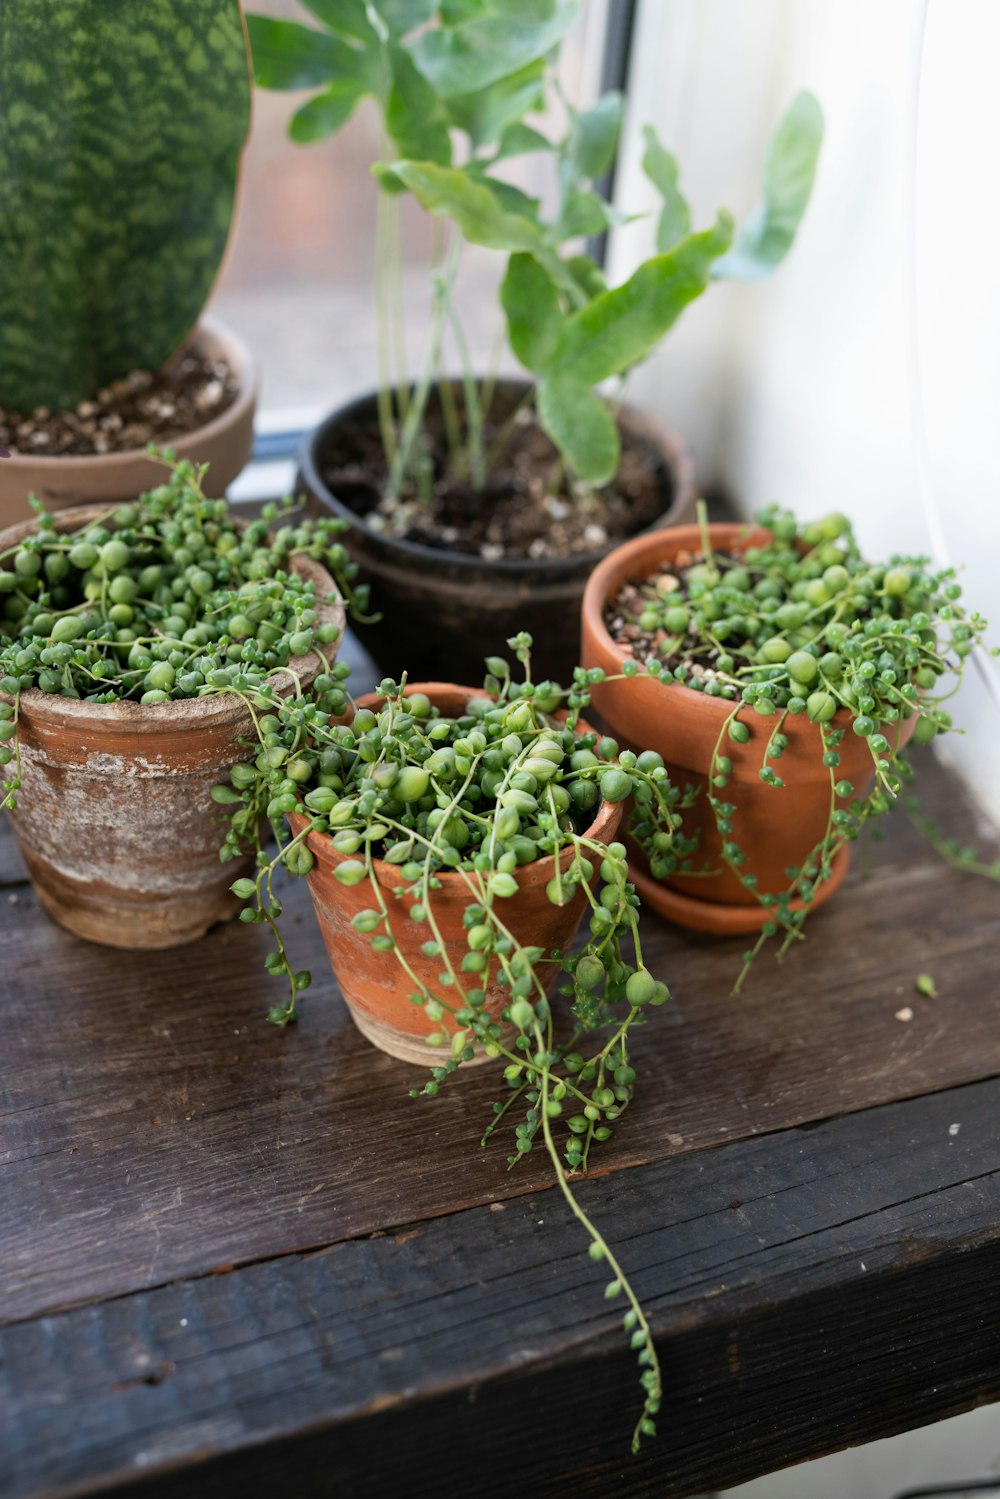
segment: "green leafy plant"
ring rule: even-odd
[[[4,769],[0,809],[13,805],[19,782],[17,727],[22,694],[30,689],[101,704],[132,700],[147,705],[234,692],[250,703],[294,657],[327,651],[336,641],[337,627],[318,621],[316,583],[295,573],[293,560],[301,553],[321,561],[336,577],[342,593],[356,610],[364,607],[365,590],[350,591],[354,569],[338,539],[344,523],[332,518],[270,526],[283,518],[280,506],[267,506],[261,519],[241,525],[223,500],[206,499],[201,488],[203,469],[184,460],[174,465],[166,483],[132,503],[108,508],[107,515],[68,532],[36,501],[37,529],[0,556],[0,764]],[[318,681],[331,692],[347,670],[331,662]]]
[[[484,1051],[501,1069],[506,1095],[496,1104],[482,1143],[520,1106],[509,1162],[512,1167],[540,1142],[552,1161],[562,1194],[590,1238],[589,1254],[612,1272],[604,1294],[627,1301],[623,1322],[639,1359],[645,1398],[633,1440],[652,1434],[663,1390],[647,1318],[607,1241],[577,1201],[567,1177],[587,1168],[592,1145],[608,1140],[634,1094],[631,1034],[669,994],[644,964],[624,845],[593,834],[598,805],[633,799],[669,841],[677,798],[658,754],[623,752],[580,722],[590,686],[604,675],[578,669],[572,689],[530,681],[530,636],[511,640],[525,677],[517,682],[504,659],[491,658],[482,695],[471,695],[465,713],[447,718],[424,693],[406,694],[405,683],[383,681],[378,708],[356,707],[341,715],[342,697],[320,685],[303,697],[275,700],[266,688],[258,695],[260,744],[256,760],[235,766],[218,799],[235,803],[224,857],[234,856],[247,840],[258,839],[258,875],[236,880],[233,891],[248,902],[242,918],[269,926],[276,941],[265,966],[289,984],[289,998],[271,1011],[271,1020],[287,1025],[310,975],[294,968],[278,929],[282,903],[273,879],[280,868],[306,876],[315,862],[308,843],[316,833],[329,837],[336,880],[346,887],[363,886],[371,901],[351,920],[355,930],[370,935],[374,964],[400,963],[443,1058],[417,1096],[432,1097],[458,1069]],[[518,892],[519,870],[554,854],[554,872],[545,894],[558,907],[584,893],[589,914],[586,942],[571,954],[519,941],[508,924],[506,905]],[[446,875],[462,880],[464,939],[457,944],[439,924],[438,893]],[[402,926],[415,921],[426,926],[422,957],[440,961],[438,980],[431,986],[415,971]],[[388,894],[376,871],[376,860],[398,871],[398,887]],[[269,820],[277,843],[274,852],[260,842],[260,829]],[[565,1014],[548,997],[560,972]]]
[[[115,0],[95,6],[87,0],[20,0],[0,8],[0,404],[18,411],[71,408],[133,369],[157,369],[177,350],[196,322],[216,276],[230,227],[241,150],[249,127],[250,74],[239,0],[148,0],[139,8]]]
[[[609,288],[597,259],[580,244],[625,218],[600,192],[600,182],[615,157],[623,97],[611,91],[583,113],[561,100],[567,123],[557,139],[544,134],[538,117],[558,91],[555,62],[559,44],[580,13],[574,0],[388,0],[384,3],[312,0],[309,7],[324,29],[249,15],[256,80],[263,88],[320,90],[293,116],[289,133],[298,141],[312,141],[339,128],[363,97],[375,99],[383,120],[383,158],[376,170],[382,193],[376,254],[381,356],[380,416],[392,499],[410,478],[422,493],[429,489],[423,427],[447,329],[452,330],[463,371],[464,432],[448,382],[438,384],[454,474],[480,488],[515,431],[519,414],[531,406],[571,473],[586,486],[605,486],[618,469],[619,439],[614,410],[630,371],[654,350],[685,308],[721,276],[755,279],[772,271],[789,249],[809,197],[822,136],[822,116],[813,96],[800,93],[779,125],[767,155],[762,206],[733,243],[733,219],[722,211],[711,228],[692,233],[690,209],[678,186],[678,164],[647,126],[643,168],[664,201],[657,224],[657,251],[620,286]],[[483,440],[494,381],[476,382],[452,296],[463,241],[491,248],[508,258],[501,296],[510,347],[531,378],[531,390],[489,450]],[[399,372],[398,415],[390,388],[390,314],[397,301],[389,285],[399,261],[397,195],[406,190],[449,232],[438,232],[434,286],[435,314],[426,363],[410,391],[404,363]],[[552,213],[504,176],[511,161],[530,152],[547,158],[557,192]],[[615,388],[610,405],[597,389],[610,380]]]
[[[864,560],[847,517],[836,513],[801,526],[790,512],[772,506],[756,517],[770,538],[731,552],[713,551],[704,504],[700,504],[702,551],[678,566],[665,568],[636,586],[634,604],[613,603],[639,632],[634,649],[650,674],[731,704],[714,747],[706,790],[726,865],[766,910],[768,917],[736,983],[738,991],[754,957],[771,937],[781,937],[779,956],[802,935],[802,927],[839,851],[899,800],[912,776],[907,739],[923,745],[954,727],[945,705],[958,689],[966,662],[988,627],[981,614],[964,609],[954,569],[935,569],[925,556],[893,556],[886,564]],[[799,867],[787,869],[788,887],[778,895],[757,890],[757,877],[746,870],[754,852],[740,843],[738,805],[728,797],[733,750],[764,734],[760,781],[781,793],[781,758],[788,747],[788,730],[803,719],[819,727],[818,750],[829,778],[829,807],[824,834]],[[641,813],[633,829],[645,848],[655,877],[703,873],[697,840],[678,828],[668,843]],[[848,733],[864,741],[870,762],[870,790],[839,776],[842,743]],[[974,854],[939,840],[963,868],[975,867]],[[686,789],[686,805],[699,793]]]

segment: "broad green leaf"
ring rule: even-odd
[[[72,407],[133,369],[157,369],[181,346],[198,320],[218,271],[228,237],[242,150],[249,125],[251,78],[239,0],[143,0],[142,6],[69,0],[18,0],[0,5],[0,404],[19,410]]]
[[[620,452],[619,438],[615,422],[606,404],[586,384],[567,374],[544,380],[538,387],[536,405],[539,421],[573,471],[585,482],[597,486],[610,482],[617,470]]]
[[[454,124],[467,132],[474,150],[499,139],[511,124],[520,121],[524,115],[542,106],[546,63],[539,60],[488,87],[470,94],[453,96],[447,100],[449,117]]]
[[[541,200],[529,196],[521,189],[507,182],[476,172],[471,163],[466,169],[474,174],[477,180],[491,192],[499,204],[507,212],[517,214],[537,223]]]
[[[546,137],[536,130],[520,121],[516,121],[505,130],[501,138],[498,151],[494,159],[498,161],[540,151],[547,151],[551,149],[551,144]]]
[[[300,0],[304,7],[333,32],[369,44],[375,37],[366,12],[365,0]]]
[[[509,251],[534,249],[541,236],[541,230],[530,221],[518,215],[506,213],[492,192],[460,168],[442,167],[430,162],[403,160],[376,174],[382,176],[389,173],[398,178],[429,212],[439,215],[443,214],[453,219],[466,239],[489,248]]]
[[[553,353],[562,319],[558,290],[545,270],[532,255],[519,253],[511,256],[501,290],[501,302],[507,321],[510,346],[518,359],[530,372],[544,367]]]
[[[602,234],[618,217],[609,205],[594,192],[587,190],[578,190],[570,193],[563,205],[560,215],[552,230],[557,241],[583,236],[592,236]]]
[[[247,14],[246,21],[251,45],[256,82],[262,87],[281,90],[305,89],[324,85],[339,77],[355,76],[364,54],[338,37],[289,21],[278,20],[255,14]]]
[[[719,278],[753,280],[766,276],[779,265],[791,247],[811,194],[824,130],[822,111],[815,97],[808,91],[797,95],[776,129],[769,146],[764,175],[762,205],[741,231],[733,251],[717,264],[714,275]]]
[[[487,88],[548,54],[555,48],[579,16],[577,0],[567,0],[547,19],[537,22],[486,15],[484,19],[470,21],[450,29],[444,28],[428,30],[413,46],[413,55],[417,65],[439,93],[447,97],[469,94]]]
[[[566,269],[573,278],[588,301],[604,292],[607,288],[607,281],[601,269],[590,256],[583,254],[568,257],[564,263]]]
[[[431,20],[436,13],[438,0],[374,0],[373,8],[383,20],[391,36],[400,38]]]
[[[376,175],[382,180],[394,178],[401,182],[430,213],[451,217],[466,240],[490,248],[511,252],[526,251],[535,254],[557,284],[579,303],[580,289],[547,240],[543,228],[533,219],[504,209],[493,192],[463,169],[443,167],[429,162],[400,161],[389,168],[376,168]]]
[[[591,180],[599,177],[610,168],[615,156],[624,103],[623,95],[615,90],[604,94],[591,109],[576,115],[564,148],[565,155],[576,177]]]
[[[389,63],[392,79],[385,108],[386,127],[400,156],[451,165],[451,141],[447,121],[434,90],[415,66],[406,49],[393,43],[389,48]]]
[[[293,115],[288,128],[289,137],[298,144],[308,144],[333,134],[347,121],[365,92],[356,79],[341,79],[331,84],[327,90],[312,97]]]
[[[601,294],[565,321],[546,374],[571,376],[580,383],[591,385],[623,372],[647,356],[688,305],[706,290],[713,262],[728,249],[732,241],[731,216],[721,211],[713,229],[688,236],[672,251],[644,262],[626,283]]]
[[[678,187],[678,164],[674,155],[666,150],[659,141],[654,128],[648,125],[643,128],[646,147],[642,160],[642,170],[663,198],[663,206],[658,222],[656,239],[657,249],[662,253],[666,253],[690,232],[691,216],[689,205]]]

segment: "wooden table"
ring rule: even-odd
[[[657,1437],[634,1460],[627,1447],[639,1393],[619,1317],[541,1158],[506,1173],[504,1141],[477,1147],[496,1086],[480,1071],[455,1078],[435,1100],[410,1100],[413,1070],[372,1050],[347,1020],[323,954],[303,882],[286,899],[292,948],[316,976],[298,1027],[283,1035],[262,1018],[275,996],[261,931],[232,923],[183,951],[137,955],[87,945],[54,926],[35,903],[9,833],[0,834],[0,991],[4,1024],[0,1068],[0,1495],[12,1499],[108,1493],[178,1499],[497,1495],[677,1496],[698,1493],[1000,1398],[1000,888],[947,869],[898,814],[827,911],[814,918],[807,944],[781,967],[762,959],[743,998],[728,994],[743,942],[715,943],[644,918],[643,949],[675,995],[636,1043],[642,1091],[579,1197],[604,1228],[650,1312],[668,1386]],[[952,778],[931,764],[924,775],[926,802],[965,837],[975,818]],[[914,992],[920,971],[936,976],[937,999]]]

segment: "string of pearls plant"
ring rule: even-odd
[[[607,1140],[632,1099],[636,1078],[630,1050],[631,1035],[669,994],[644,964],[637,922],[638,900],[629,882],[625,846],[590,833],[598,804],[634,801],[669,840],[677,798],[658,754],[623,752],[580,722],[590,686],[604,674],[577,669],[572,689],[530,682],[530,636],[510,641],[525,676],[518,682],[502,658],[490,658],[482,695],[472,697],[464,714],[448,718],[424,694],[405,695],[405,682],[382,681],[379,708],[355,707],[338,721],[338,699],[318,683],[308,698],[273,703],[259,719],[260,748],[255,761],[233,767],[231,784],[217,789],[218,800],[235,804],[224,856],[232,856],[268,821],[278,842],[276,852],[259,846],[257,878],[238,879],[232,889],[249,902],[241,917],[270,926],[275,942],[265,965],[289,984],[289,998],[270,1012],[272,1021],[287,1025],[310,975],[294,968],[277,929],[282,907],[273,880],[281,867],[301,876],[314,866],[307,837],[326,833],[341,859],[333,872],[344,886],[367,884],[372,903],[353,917],[354,928],[369,935],[376,962],[399,962],[413,985],[410,998],[437,1025],[430,1037],[443,1059],[413,1096],[431,1097],[481,1047],[500,1066],[506,1093],[494,1106],[482,1143],[518,1108],[510,1167],[542,1143],[569,1208],[590,1236],[589,1255],[611,1271],[604,1295],[627,1302],[622,1322],[640,1362],[644,1399],[632,1444],[653,1433],[662,1394],[661,1373],[646,1317],[617,1257],[572,1190],[568,1177],[586,1170],[593,1145]],[[517,939],[505,917],[505,905],[518,891],[518,870],[548,855],[555,858],[547,898],[560,907],[583,891],[588,911],[587,939],[576,953],[551,953]],[[442,874],[453,873],[465,883],[464,948],[445,939],[435,910]],[[403,918],[426,925],[422,956],[441,961],[436,985],[419,978],[398,939]],[[375,859],[398,870],[399,885],[389,898],[376,876]],[[550,1003],[553,976],[561,973],[566,1015]],[[295,813],[306,822],[292,835],[284,820]]]
[[[722,841],[722,859],[769,913],[759,938],[748,952],[734,989],[738,991],[754,958],[769,939],[780,935],[779,957],[802,935],[802,927],[839,850],[894,805],[913,773],[907,752],[905,727],[912,722],[912,740],[923,745],[954,727],[946,705],[961,685],[965,663],[988,627],[984,617],[963,607],[954,569],[936,570],[920,556],[894,556],[886,565],[863,559],[849,521],[838,513],[801,526],[790,512],[772,506],[755,517],[772,539],[729,554],[713,551],[705,507],[701,504],[702,555],[678,570],[667,570],[642,584],[632,618],[644,634],[645,671],[731,704],[713,751],[707,796]],[[734,768],[729,748],[746,744],[759,718],[769,726],[759,780],[780,792],[780,762],[797,719],[819,726],[818,751],[829,777],[829,810],[823,835],[799,867],[787,869],[788,887],[777,895],[758,891],[756,876],[743,870],[749,856],[738,840],[738,807],[724,795]],[[655,876],[711,872],[699,867],[697,841],[675,829],[669,840],[640,812],[633,830],[646,849]],[[866,790],[839,775],[842,743],[849,732],[866,742],[874,781]],[[685,787],[685,806],[698,793]]]
[[[131,503],[109,507],[107,513],[70,532],[59,529],[59,519],[34,500],[38,528],[0,555],[0,711],[0,765],[6,766],[0,808],[12,806],[20,783],[17,728],[22,693],[29,689],[98,704],[131,701],[149,705],[236,691],[250,701],[256,693],[272,694],[269,679],[295,657],[333,647],[337,626],[318,621],[316,584],[296,574],[293,560],[302,554],[318,560],[332,573],[350,608],[364,610],[368,590],[350,587],[356,571],[338,539],[346,524],[332,517],[277,525],[292,504],[265,506],[260,519],[244,525],[235,519],[224,500],[207,499],[202,488],[204,469],[185,461],[173,463],[165,483]],[[332,664],[323,685],[331,686],[346,670]]]

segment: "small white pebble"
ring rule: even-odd
[[[957,1136],[961,1128],[961,1123],[952,1123],[949,1127],[949,1136]]]
[[[912,1021],[914,1014],[913,1008],[906,1006],[895,1013],[895,1017],[898,1021],[905,1022]]]
[[[861,1261],[860,1264],[860,1268],[862,1272],[866,1272],[867,1268],[865,1262]]]
[[[185,1327],[189,1326],[187,1318],[181,1318],[179,1324],[181,1327]]]
[[[590,523],[585,528],[583,534],[583,539],[585,543],[594,547],[602,545],[607,541],[607,533],[604,527],[595,523]]]

